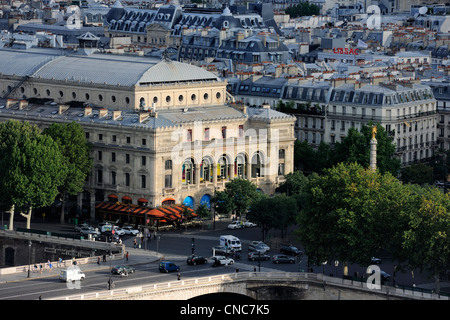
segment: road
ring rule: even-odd
[[[297,257],[296,264],[274,264],[270,261],[253,262],[247,259],[247,249],[249,241],[260,240],[262,231],[258,228],[250,228],[235,230],[226,230],[223,224],[215,230],[198,232],[190,230],[181,232],[161,232],[159,241],[152,239],[145,245],[150,250],[156,251],[164,255],[165,260],[170,260],[181,266],[181,275],[183,279],[208,276],[240,271],[252,271],[261,269],[261,271],[275,271],[298,272],[307,270],[306,256]],[[73,294],[73,289],[58,280],[58,276],[55,271],[55,276],[18,282],[13,282],[0,285],[0,300],[25,300],[36,299],[43,294],[46,298],[63,296]],[[186,259],[192,252],[191,239],[195,238],[195,254],[202,255],[207,258],[212,257],[212,247],[218,244],[219,235],[229,234],[237,236],[243,243],[243,249],[241,259],[237,260],[234,265],[213,268],[210,263],[204,265],[190,266],[185,263]],[[159,273],[157,262],[135,266],[137,271],[127,278],[115,277],[116,288],[134,286],[176,280],[176,273]],[[105,290],[109,275],[109,269],[86,272],[86,278],[82,283],[80,291],[77,290],[76,294]],[[342,276],[342,263],[337,266],[333,265],[313,266],[313,272],[322,272],[328,275]],[[413,285],[411,272],[396,272],[396,282],[400,285]],[[416,271],[414,275],[414,281],[417,286],[434,282]],[[393,263],[388,259],[384,258],[379,268],[393,275]],[[349,265],[349,276],[357,272],[361,275],[366,270],[366,266]],[[134,236],[124,236],[123,241],[126,247],[132,248]],[[60,226],[54,225],[60,231],[73,232],[73,226],[67,225]],[[278,248],[271,248],[269,255],[280,253]],[[302,249],[300,245],[294,243],[298,248]]]

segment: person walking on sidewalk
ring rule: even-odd
[[[129,253],[127,250],[126,255],[126,261],[128,261],[129,257]]]

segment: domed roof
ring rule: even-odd
[[[187,82],[192,81],[196,82],[201,81],[222,81],[219,77],[212,73],[200,67],[180,62],[163,59],[162,61],[149,68],[141,77],[138,82],[139,85],[147,85],[163,83]]]

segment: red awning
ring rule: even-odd
[[[147,203],[149,201],[147,199],[141,198],[137,200],[139,202],[143,202]]]
[[[108,198],[111,198],[118,199],[118,196],[114,194],[110,194],[109,196],[108,194]]]
[[[122,200],[132,200],[132,198],[128,196],[124,196],[123,195]]]

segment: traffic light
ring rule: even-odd
[[[192,251],[192,255],[194,255],[195,249],[195,238],[192,238],[191,241]]]

